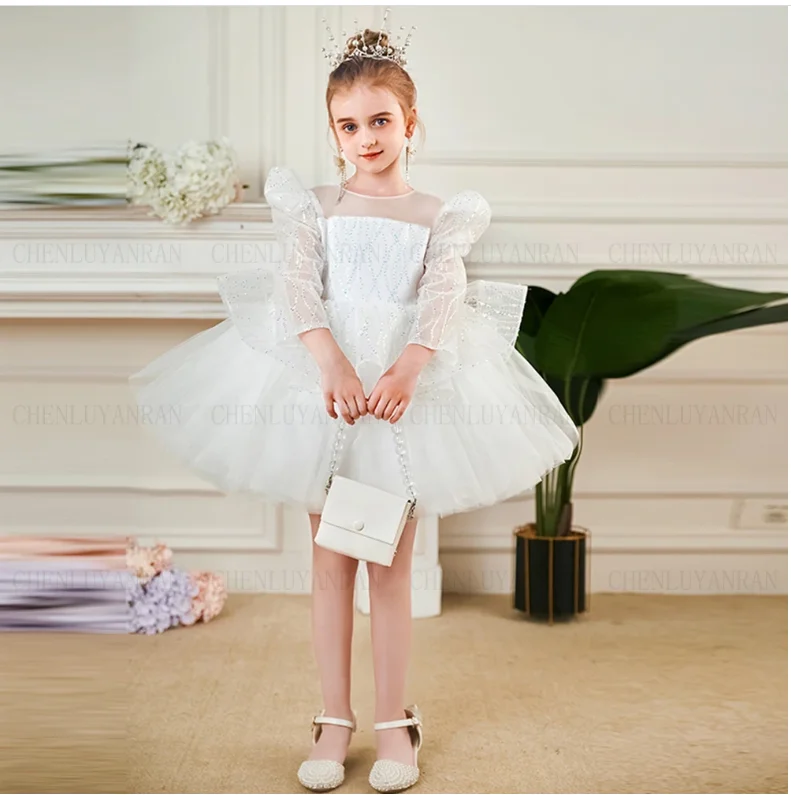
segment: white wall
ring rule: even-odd
[[[270,245],[271,229],[259,195],[268,167],[288,163],[310,184],[334,180],[324,104],[323,12],[337,31],[381,20],[381,8],[0,8],[0,151],[131,138],[166,145],[228,133],[239,151],[251,201],[213,221],[176,233],[136,212],[48,213],[46,224],[28,212],[6,213],[0,227],[0,437],[0,511],[7,530],[118,530],[163,537],[183,552],[182,560],[236,573],[238,587],[298,588],[308,564],[307,518],[297,513],[218,494],[166,456],[134,422],[85,426],[20,421],[19,405],[126,405],[125,376],[156,354],[223,316],[213,278],[228,268],[215,243]],[[468,259],[469,278],[507,279],[562,290],[591,268],[624,267],[682,271],[711,282],[759,290],[787,289],[787,113],[786,14],[784,8],[708,7],[493,7],[394,7],[391,26],[417,24],[409,59],[429,137],[413,165],[413,185],[445,196],[469,186],[486,194],[494,210],[493,225]],[[578,470],[574,518],[594,532],[594,586],[599,590],[786,591],[786,525],[774,526],[763,514],[787,500],[787,329],[781,326],[709,339],[692,345],[638,377],[612,383],[596,416],[585,430],[585,455]],[[441,521],[440,548],[446,588],[509,591],[513,527],[532,518],[531,501],[516,501]],[[167,246],[166,262],[139,262],[142,245]],[[33,243],[62,243],[54,265]],[[99,261],[79,256],[87,247]]]

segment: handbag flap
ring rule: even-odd
[[[403,520],[409,509],[407,498],[335,474],[321,516],[322,521],[369,538],[389,544],[394,544]]]

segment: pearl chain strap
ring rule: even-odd
[[[410,509],[408,515],[408,520],[413,518],[417,502],[416,490],[407,465],[407,459],[402,430],[399,423],[391,424],[402,474],[409,496]],[[343,443],[346,431],[346,425],[345,420],[339,420],[338,429],[335,437],[330,465],[330,472],[325,487],[325,493],[329,492],[336,469],[340,453],[343,448]]]

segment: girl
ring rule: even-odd
[[[221,276],[218,287],[230,317],[162,356],[132,378],[141,406],[179,406],[180,423],[155,426],[176,453],[226,491],[245,491],[307,508],[314,538],[319,524],[336,430],[345,426],[352,442],[341,453],[337,473],[404,495],[404,472],[418,495],[414,519],[408,522],[391,567],[368,564],[376,694],[375,719],[377,758],[368,781],[382,793],[406,788],[418,781],[418,752],[423,740],[421,714],[416,705],[403,708],[411,626],[411,560],[417,520],[479,508],[530,490],[542,476],[571,456],[578,441],[577,429],[545,382],[513,348],[528,290],[524,285],[478,281],[467,284],[463,259],[490,223],[490,208],[484,197],[468,189],[445,201],[410,187],[408,170],[417,118],[415,85],[405,69],[404,48],[391,45],[386,31],[366,30],[351,37],[333,59],[326,95],[329,124],[336,146],[342,184],[305,188],[289,168],[273,167],[264,191],[285,255],[279,266]],[[350,702],[350,665],[356,560],[313,545],[313,638],[325,707],[313,719],[313,750],[297,771],[300,782],[311,790],[330,790],[343,782],[346,751],[357,720]],[[408,471],[399,468],[391,431],[397,422],[408,453]],[[400,157],[406,141],[406,177],[401,176]],[[347,162],[356,169],[348,179]]]

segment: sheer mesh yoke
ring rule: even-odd
[[[322,185],[312,189],[325,219],[348,217],[381,218],[420,226],[429,230],[427,245],[422,251],[423,269],[414,287],[414,298],[408,301],[416,304],[416,313],[407,341],[451,354],[456,345],[459,329],[459,310],[466,298],[467,280],[463,258],[489,225],[491,216],[489,205],[479,193],[470,190],[459,193],[446,202],[434,195],[416,191],[393,197],[378,197],[366,196],[346,190],[339,200],[340,186]]]
[[[426,227],[432,227],[442,207],[442,200],[434,195],[414,190],[410,193],[394,197],[376,197],[364,196],[347,190],[339,202],[340,187],[336,185],[320,185],[312,189],[321,207],[324,218],[339,216],[378,217],[416,224]]]

